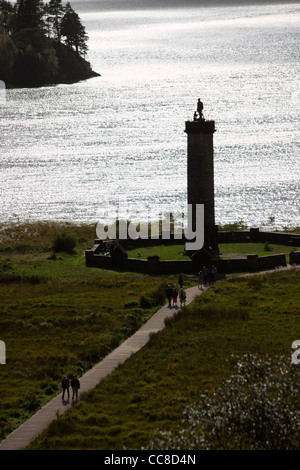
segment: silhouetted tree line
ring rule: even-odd
[[[18,0],[15,5],[5,0],[0,0],[0,80],[4,81],[7,86],[37,86],[62,82],[70,82],[88,78],[97,74],[93,72],[89,63],[83,58],[86,54],[88,37],[78,14],[74,11],[69,2],[64,7],[61,0],[50,0],[48,4],[40,0]]]

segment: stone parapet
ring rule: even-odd
[[[198,120],[196,121],[186,121],[185,124],[185,131],[187,134],[196,133],[213,133],[216,131],[215,126],[215,121],[211,120],[211,121],[202,120]]]

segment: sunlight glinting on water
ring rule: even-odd
[[[1,118],[1,185],[2,189],[1,222],[17,220],[60,220],[96,222],[103,206],[116,204],[120,198],[126,198],[133,212],[141,208],[167,207],[186,208],[186,135],[183,130],[185,121],[192,118],[198,96],[203,100],[205,117],[216,121],[217,131],[214,136],[216,223],[225,223],[242,219],[250,226],[262,226],[271,216],[275,216],[275,227],[300,225],[299,210],[299,38],[298,33],[299,7],[288,5],[200,8],[80,13],[90,38],[88,58],[94,68],[101,76],[81,83],[34,89],[7,90],[8,104]]]

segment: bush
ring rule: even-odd
[[[37,410],[40,406],[40,400],[36,392],[32,391],[28,391],[23,404],[23,409],[30,412]]]
[[[76,245],[76,242],[72,235],[69,234],[65,232],[56,235],[53,242],[53,248],[54,252],[60,252],[73,253]]]
[[[140,298],[140,306],[143,308],[150,308],[154,306],[156,306],[163,305],[166,301],[166,284],[162,284],[155,288],[152,292],[148,293],[150,294],[142,295]]]
[[[264,251],[272,251],[273,249],[273,248],[269,243],[267,240],[264,245]]]
[[[137,307],[139,306],[139,302],[135,301],[128,301],[130,302],[125,302],[124,304],[124,308],[127,308],[125,309],[130,308]]]
[[[169,449],[256,450],[299,450],[300,426],[299,398],[298,393],[299,369],[292,366],[286,358],[282,357],[272,358],[266,357],[262,359],[252,355],[246,355],[238,361],[235,373],[227,380],[212,394],[208,393],[201,396],[199,401],[189,405],[185,408],[181,428],[175,432],[160,431],[149,445],[149,449]]]
[[[153,304],[152,299],[143,295],[140,298],[140,304],[141,308],[151,308]]]

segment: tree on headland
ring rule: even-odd
[[[42,0],[18,0],[15,9],[14,20],[13,25],[16,32],[26,29],[37,29],[43,32],[44,23],[43,20],[44,6]]]
[[[61,37],[61,21],[64,14],[64,8],[62,4],[62,0],[50,0],[49,4],[46,4],[45,7],[47,15],[47,21],[49,21],[51,25],[54,32],[55,37],[60,43]]]
[[[14,8],[11,3],[5,0],[0,0],[0,35],[11,35],[13,16],[14,12]]]
[[[87,35],[84,27],[77,13],[72,8],[70,3],[68,2],[65,9],[65,13],[61,21],[61,34],[66,38],[65,41],[69,49],[75,48],[76,54],[82,53],[85,55],[87,51]]]
[[[61,0],[50,0],[48,4],[40,0],[20,0],[14,5],[5,0],[0,0],[0,78],[9,86],[40,86],[46,84],[77,81],[97,75],[91,68],[89,63],[82,57],[86,54],[88,37],[84,27],[78,15],[68,2],[64,8]]]
[[[12,81],[14,74],[15,61],[17,50],[11,38],[7,35],[0,35],[0,71],[1,77],[4,77],[6,82]]]

